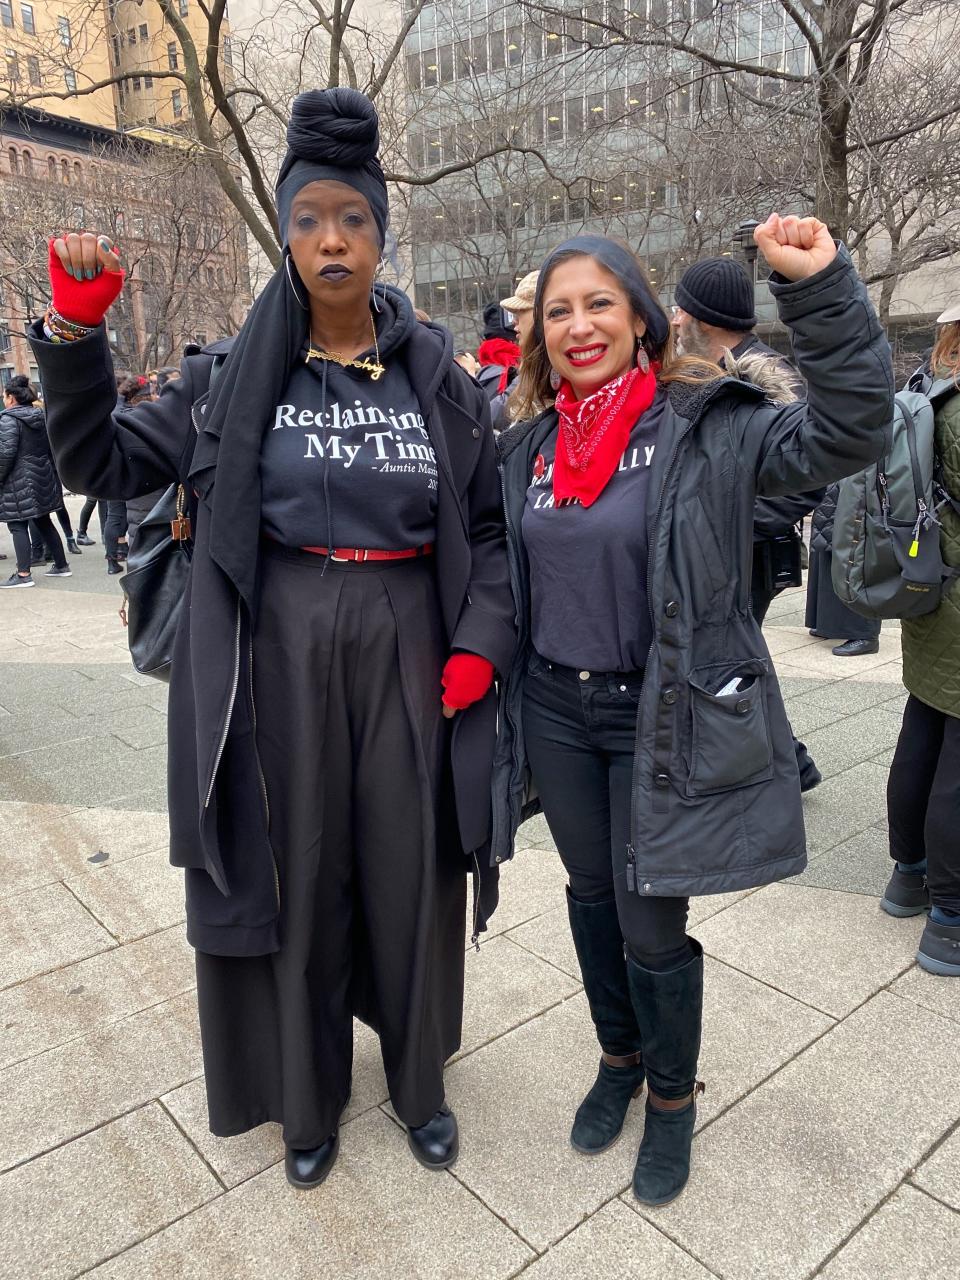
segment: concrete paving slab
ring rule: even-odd
[[[600,1276],[615,1277],[619,1280],[710,1280],[711,1273],[637,1214],[632,1212],[621,1202],[615,1201],[602,1208],[554,1246],[539,1260],[522,1273],[525,1280],[596,1280]]]
[[[52,884],[5,899],[0,904],[0,990],[41,973],[61,967],[115,946],[115,940],[90,914],[63,885]]]
[[[127,942],[178,924],[185,919],[184,879],[183,871],[170,865],[166,850],[162,849],[112,865],[103,865],[90,870],[88,874],[68,881],[68,887],[120,942]]]
[[[563,904],[566,881],[566,874],[554,848],[519,847],[512,860],[501,868],[499,905],[487,932],[480,935],[481,945],[521,923]],[[468,917],[472,908],[468,900]],[[527,826],[520,830],[526,834]]]
[[[832,682],[830,678],[822,676],[809,675],[800,667],[796,667],[786,664],[782,661],[775,663],[778,682],[784,698],[788,700],[802,696],[816,688],[823,687]]]
[[[852,676],[863,678],[866,674],[893,662],[900,662],[901,650],[899,634],[881,632],[879,653],[852,658],[833,656],[832,649],[840,640],[827,641],[814,638],[814,643],[799,650],[795,650],[784,657],[790,665],[800,664],[812,674],[822,674],[838,680],[844,680]]]
[[[956,1129],[919,1168],[913,1175],[911,1181],[927,1193],[960,1213],[960,1129]],[[959,1256],[956,1247],[953,1252],[954,1260]]]
[[[39,803],[68,803],[100,805],[110,802],[115,795],[130,789],[131,779],[141,784],[163,780],[166,772],[166,747],[157,747],[134,751],[113,736],[97,734],[73,743],[70,752],[63,751],[57,746],[44,748],[7,758],[4,762],[2,799],[12,798]]]
[[[891,992],[945,1018],[960,1022],[960,986],[956,978],[934,976],[915,965],[893,983],[890,988]],[[920,930],[911,932],[917,945],[924,922],[920,920]]]
[[[512,930],[507,936],[519,946],[570,976],[579,983],[582,979],[570,928],[567,908],[564,904]]]
[[[960,1045],[953,1024],[916,1010],[904,1013],[904,1002],[881,992],[707,1129],[696,1139],[691,1180],[684,1194],[670,1206],[638,1210],[718,1275],[744,1280],[798,1280],[811,1274],[860,1224],[955,1121],[953,1082],[960,1067]]]
[[[0,992],[0,1067],[5,1067],[92,1032],[99,1027],[194,989],[194,954],[178,927],[28,980]]]
[[[836,1024],[834,1020],[733,969],[708,957],[705,962],[703,1039],[698,1073],[708,1086],[698,1104],[697,1129],[703,1127]]]
[[[121,813],[111,808],[86,808],[69,805],[5,802],[0,805],[0,899],[46,883],[88,873],[92,866],[110,865],[168,846],[168,826],[165,817],[149,812]]]
[[[201,1076],[164,1096],[162,1102],[227,1187],[234,1187],[284,1158],[282,1126],[272,1123],[262,1125],[245,1134],[229,1138],[221,1138],[209,1133],[205,1083]],[[388,1094],[378,1036],[370,1029],[356,1020],[354,1026],[354,1066],[351,1098],[341,1120],[343,1124],[387,1101]]]
[[[873,898],[879,902],[889,878],[892,864],[888,852],[888,841],[885,833],[878,827],[871,827],[812,859],[806,871],[789,882],[791,883],[862,894]]]
[[[434,1280],[508,1280],[535,1254],[449,1174],[438,1175],[419,1168],[407,1149],[403,1133],[380,1112],[370,1112],[344,1127],[339,1162],[322,1188],[309,1194],[291,1190],[277,1165],[90,1273],[97,1280],[142,1280],[146,1276],[176,1276],[178,1280],[261,1280],[275,1276],[290,1280],[381,1280],[387,1276]]]
[[[689,904],[687,927],[690,931],[698,924],[727,909],[757,890],[752,889],[721,894],[708,895],[691,898]]]
[[[494,938],[478,952],[471,950],[466,955],[464,1017],[461,1049],[455,1057],[461,1057],[568,998],[580,989],[580,979],[559,970],[511,941],[511,936]]]
[[[804,699],[825,709],[836,710],[845,715],[853,715],[874,707],[893,708],[900,713],[906,697],[902,688],[891,687],[889,681],[879,681],[844,679],[829,684],[812,691]]]
[[[165,745],[167,741],[167,717],[148,705],[135,708],[128,708],[105,717],[103,721],[103,730],[111,733],[126,745],[137,750],[147,747]]]
[[[881,820],[886,815],[886,790],[888,771],[872,762],[866,762],[854,766],[843,773],[827,780],[804,797],[804,815],[808,852],[811,857],[828,851]]]
[[[843,719],[844,713],[835,709],[828,709],[811,702],[806,694],[789,697],[785,703],[787,714],[794,734],[804,740],[807,734],[815,732],[834,724]]]
[[[169,1092],[200,1074],[202,1066],[194,996],[191,992],[139,1013],[0,1072],[0,1171],[27,1160]]]
[[[159,1106],[153,1103],[0,1177],[0,1275],[23,1280],[64,1280],[125,1249],[221,1193],[223,1189]]]
[[[820,1273],[822,1280],[876,1280],[880,1276],[894,1277],[898,1280],[955,1280],[960,1254],[960,1215],[909,1187],[903,1187],[885,1204]]]
[[[761,890],[693,930],[708,954],[835,1018],[844,1016],[903,972],[913,961],[918,931],[903,930],[903,922],[887,916],[870,897],[781,883]]]
[[[555,845],[544,815],[540,813],[530,819],[519,828],[518,839],[529,845],[555,849]]]
[[[828,727],[804,735],[804,741],[825,778],[835,775],[886,750],[893,750],[899,733],[899,726],[896,720],[879,707],[874,707],[842,717]]]
[[[569,1131],[577,1105],[595,1079],[599,1054],[584,996],[577,996],[454,1064],[447,1072],[447,1097],[459,1116],[461,1131],[461,1154],[453,1173],[499,1217],[539,1251],[548,1247],[616,1194],[631,1178],[642,1126],[642,1102],[638,1099],[631,1107],[621,1140],[605,1154],[589,1158],[575,1151],[569,1143]]]

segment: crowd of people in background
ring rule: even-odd
[[[64,501],[65,495],[47,437],[41,392],[24,374],[11,377],[3,396],[4,409],[0,417],[0,521],[7,523],[14,545],[16,568],[0,588],[33,588],[36,584],[32,569],[45,565],[43,577],[58,579],[73,576],[66,554],[82,555],[82,548],[97,545],[88,532],[93,515],[97,513],[108,576],[122,574],[134,533],[162,495],[163,489],[128,501],[85,498],[75,531]],[[156,399],[166,384],[181,375],[178,366],[166,366],[142,375],[117,374],[117,409],[122,409]],[[63,532],[62,540],[53,523],[54,515]]]

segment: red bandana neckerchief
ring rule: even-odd
[[[632,428],[652,403],[657,389],[657,365],[653,365],[645,372],[635,367],[582,400],[575,400],[569,382],[562,382],[554,405],[560,417],[553,476],[554,500],[576,499],[585,507],[591,506],[601,494],[617,467],[627,447]]]

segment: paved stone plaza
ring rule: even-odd
[[[839,660],[804,630],[800,592],[776,600],[767,632],[795,726],[827,778],[805,802],[811,863],[796,882],[692,902],[692,926],[708,955],[702,1076],[706,1081],[690,1185],[675,1205],[641,1211],[628,1190],[643,1112],[636,1103],[621,1142],[601,1158],[583,1158],[566,1141],[573,1110],[595,1073],[597,1052],[567,925],[561,869],[542,819],[522,829],[522,850],[502,875],[501,906],[479,953],[469,952],[463,1048],[448,1069],[448,1098],[461,1119],[462,1155],[451,1172],[431,1175],[417,1166],[390,1111],[375,1037],[358,1025],[353,1097],[342,1130],[342,1155],[328,1183],[313,1193],[294,1192],[284,1180],[280,1134],[273,1126],[227,1141],[207,1132],[190,950],[184,941],[181,875],[166,864],[164,812],[165,688],[132,672],[117,614],[119,591],[96,546],[71,559],[74,576],[0,598],[0,1278],[96,1276],[98,1280],[380,1280],[502,1280],[523,1273],[527,1280],[801,1280],[955,1280],[960,1270],[960,982],[926,976],[913,962],[923,919],[894,921],[877,907],[887,873],[884,786],[904,700],[896,627],[885,627],[878,656]],[[12,551],[1,525],[0,550]]]

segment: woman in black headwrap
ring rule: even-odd
[[[648,1206],[675,1199],[687,1182],[696,1112],[704,969],[702,946],[687,934],[688,896],[749,889],[799,873],[806,863],[797,755],[765,641],[750,608],[754,496],[806,492],[865,465],[882,451],[892,412],[892,374],[887,343],[847,252],[818,220],[773,216],[755,232],[810,398],[784,407],[705,361],[675,355],[667,317],[633,253],[611,240],[585,234],[558,247],[542,265],[513,408],[520,423],[499,437],[521,645],[503,686],[494,810],[494,856],[506,859],[521,817],[528,770],[567,872],[570,925],[601,1050],[598,1076],[572,1119],[571,1144],[587,1156],[606,1150],[619,1136],[632,1099],[647,1087],[644,1129],[633,1176],[634,1195]]]
[[[377,157],[378,117],[363,94],[337,88],[296,99],[276,195],[285,256],[236,339],[184,359],[180,378],[154,403],[112,413],[114,396],[103,314],[123,282],[116,250],[90,233],[51,241],[52,306],[32,336],[47,395],[50,435],[66,480],[84,492],[125,499],[179,479],[191,492],[194,552],[170,682],[169,796],[172,862],[186,868],[188,937],[197,950],[198,991],[211,1129],[232,1136],[268,1121],[282,1122],[290,1182],[307,1188],[323,1181],[337,1156],[339,1118],[350,1095],[354,1013],[378,1030],[392,1103],[420,1163],[443,1169],[457,1157],[457,1123],[444,1101],[443,1063],[460,1045],[465,872],[474,871],[474,934],[496,902],[496,882],[489,872],[489,785],[495,718],[492,673],[508,664],[514,641],[499,493],[485,396],[455,364],[449,334],[416,321],[406,295],[374,283],[387,227],[387,192]]]

